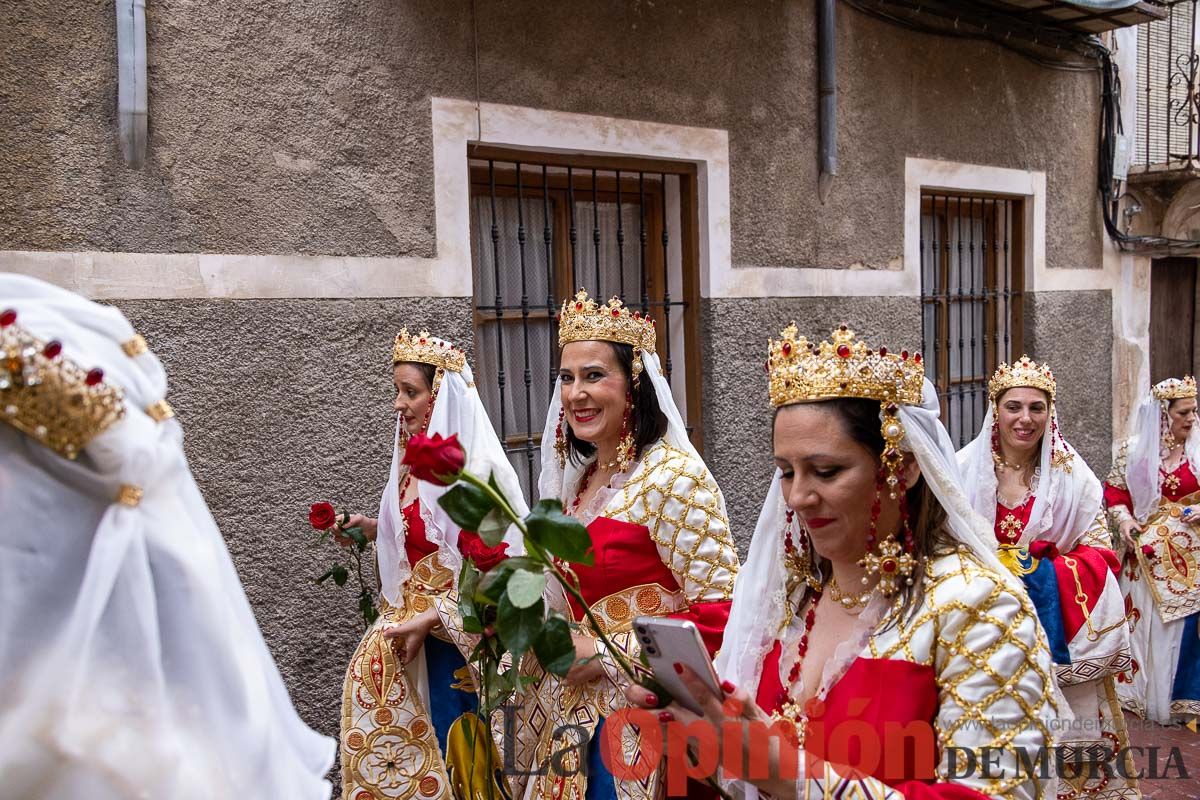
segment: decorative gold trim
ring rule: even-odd
[[[395,339],[393,351],[393,363],[408,362],[424,363],[461,373],[466,364],[465,353],[445,340],[433,336],[425,329],[415,336],[410,335],[406,327],[402,329]]]
[[[635,616],[663,616],[686,609],[688,605],[681,591],[670,591],[656,583],[651,583],[632,586],[609,595],[590,605],[605,634],[611,636],[631,629]],[[583,621],[583,625],[588,631],[593,632],[589,621]]]
[[[578,341],[609,341],[626,344],[652,354],[655,350],[657,336],[654,321],[637,311],[632,312],[615,296],[602,306],[590,298],[585,290],[580,289],[573,300],[564,300],[559,313],[559,346]],[[635,365],[634,374],[639,371]]]
[[[116,500],[119,504],[129,507],[138,507],[143,496],[143,488],[130,484],[123,484],[120,488]]]
[[[146,414],[152,418],[155,422],[161,423],[175,416],[173,408],[164,398],[147,406],[145,410]]]
[[[135,333],[134,337],[121,344],[122,349],[128,357],[133,358],[141,355],[148,351],[148,345],[143,336]]]
[[[1169,401],[1179,399],[1197,398],[1197,385],[1193,376],[1185,375],[1181,380],[1175,379],[1168,379],[1155,386],[1152,391],[1153,396],[1160,401]]]
[[[1047,394],[1051,402],[1055,399],[1056,389],[1056,382],[1048,363],[1037,364],[1026,355],[1022,355],[1020,359],[1011,364],[1001,363],[989,381],[988,388],[989,399],[994,403],[1000,395],[1011,388],[1032,388],[1041,390]]]

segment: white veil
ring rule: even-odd
[[[783,536],[786,508],[780,485],[780,473],[777,468],[758,520],[748,557],[738,573],[733,602],[723,644],[714,665],[722,678],[748,690],[752,696],[756,693],[763,660],[779,635],[788,601],[786,594],[787,572],[783,549]],[[1024,594],[1024,587],[999,560],[990,542],[993,537],[985,521],[974,511],[964,490],[951,440],[939,417],[940,409],[935,388],[925,379],[921,406],[899,405],[898,416],[905,430],[902,449],[913,454],[921,470],[921,474],[947,514],[947,528],[952,537],[999,577],[1015,593]]]
[[[1039,482],[1029,517],[1020,540],[1023,545],[1040,538],[1052,541],[1063,553],[1073,549],[1094,521],[1102,505],[1102,488],[1099,480],[1088,466],[1060,436],[1066,455],[1073,456],[1068,463],[1069,470],[1054,465],[1054,431],[1059,430],[1057,412],[1052,402],[1047,428],[1042,437],[1039,458]],[[956,454],[964,483],[974,509],[994,528],[998,487],[992,450],[992,433],[995,420],[994,405],[990,402],[979,435]]]
[[[1158,507],[1161,491],[1161,465],[1165,454],[1162,440],[1169,432],[1168,401],[1156,399],[1155,392],[1175,388],[1183,383],[1179,379],[1171,378],[1158,383],[1143,399],[1132,415],[1131,436],[1126,465],[1126,484],[1134,503],[1134,517],[1142,525]],[[1200,478],[1200,425],[1194,425],[1185,444],[1185,456],[1193,472]]]
[[[62,341],[62,356],[85,368],[102,367],[106,382],[124,389],[126,417],[92,440],[76,462],[69,461],[13,428],[0,423],[0,625],[0,767],[6,795],[32,800],[159,798],[178,800],[235,797],[327,799],[335,742],[310,730],[295,712],[277,668],[263,640],[220,533],[201,496],[183,455],[181,426],[172,418],[158,423],[143,410],[165,397],[167,376],[152,352],[129,357],[121,348],[136,335],[121,313],[31,278],[0,274],[0,306],[18,310],[17,324],[40,339]],[[140,486],[144,495],[135,507],[116,502],[122,485]]]
[[[522,518],[528,512],[517,474],[500,443],[474,383],[470,367],[465,365],[461,372],[440,368],[441,377],[426,432],[430,436],[437,434],[446,437],[456,434],[467,455],[466,469],[484,478],[493,473],[500,488]],[[408,469],[401,464],[404,452],[400,434],[402,420],[398,420],[389,479],[382,496],[376,542],[382,594],[394,606],[403,603],[402,586],[411,573],[404,545],[405,527],[400,505],[399,488]],[[449,489],[421,480],[418,485],[420,509],[429,542],[439,548],[441,563],[453,571],[456,581],[461,563],[458,542],[460,528],[436,501]],[[524,554],[523,540],[516,526],[511,526],[505,536],[509,556]]]

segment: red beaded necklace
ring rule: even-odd
[[[575,516],[584,494],[591,478],[598,469],[598,461],[593,461],[586,469],[581,479],[568,514],[571,516]]]
[[[789,686],[795,683],[799,678],[801,667],[809,646],[809,637],[814,624],[816,609],[822,595],[821,590],[813,590],[812,599],[805,617],[803,631],[797,647],[797,659],[789,674],[788,680]]]

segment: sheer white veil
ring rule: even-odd
[[[18,325],[40,339],[62,341],[62,356],[85,368],[101,367],[107,382],[124,390],[125,417],[91,441],[77,461],[68,461],[12,427],[0,424],[0,639],[0,769],[8,796],[39,800],[157,798],[185,800],[219,797],[328,798],[332,787],[324,778],[334,759],[335,742],[310,730],[294,710],[281,676],[265,644],[220,533],[194,481],[182,449],[182,431],[176,419],[157,422],[144,411],[167,394],[166,374],[152,352],[129,356],[121,347],[136,335],[122,313],[31,278],[0,274],[0,305],[18,311]],[[116,502],[122,485],[138,486],[144,493],[136,507]]]
[[[1161,494],[1161,464],[1167,453],[1162,441],[1169,433],[1168,400],[1158,400],[1155,393],[1177,388],[1184,382],[1172,377],[1158,383],[1148,392],[1132,415],[1131,433],[1126,465],[1126,484],[1134,502],[1134,515],[1139,523],[1143,523],[1157,510]],[[1185,456],[1193,472],[1200,478],[1200,425],[1194,425],[1185,444]]]
[[[748,558],[738,573],[732,608],[721,650],[715,662],[719,675],[755,695],[763,660],[780,633],[788,601],[786,596],[787,568],[784,557],[783,534],[786,518],[786,508],[780,485],[780,472],[776,469],[752,539]],[[947,514],[946,527],[952,538],[969,551],[1015,593],[1025,594],[1020,581],[999,561],[988,524],[973,509],[963,486],[951,440],[939,417],[940,409],[935,389],[927,379],[923,383],[922,405],[900,405],[898,415],[905,432],[901,448],[914,455],[924,479]]]
[[[484,477],[494,474],[498,485],[511,502],[519,515],[524,516],[529,510],[521,489],[518,477],[500,442],[475,386],[470,366],[464,366],[461,372],[437,367],[437,389],[426,433],[446,437],[456,434],[467,455],[467,470]],[[389,478],[381,499],[376,543],[382,594],[394,606],[403,602],[402,586],[411,573],[404,545],[406,529],[400,507],[400,488],[408,469],[402,463],[404,448],[401,433],[402,420],[398,419]],[[449,489],[422,481],[417,485],[420,509],[428,540],[439,548],[441,563],[452,570],[456,581],[461,563],[458,542],[460,528],[436,501]],[[524,554],[523,540],[516,526],[511,526],[505,536],[509,556]]]
[[[1047,427],[1041,439],[1039,459],[1039,482],[1029,517],[1020,540],[1022,544],[1039,539],[1051,540],[1063,553],[1073,548],[1093,522],[1102,505],[1102,488],[1099,480],[1088,466],[1059,434],[1059,440],[1064,450],[1056,460],[1055,431],[1060,431],[1055,404],[1051,402]],[[998,486],[992,450],[992,433],[995,422],[995,403],[990,403],[979,434],[957,454],[965,487],[974,508],[994,529]],[[1054,462],[1064,457],[1070,458],[1063,467]]]

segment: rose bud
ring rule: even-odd
[[[1147,544],[1143,544],[1141,547],[1141,551],[1143,555],[1147,557],[1151,557],[1155,555],[1155,551],[1152,545]]]
[[[431,437],[417,433],[407,444],[402,463],[409,467],[411,474],[419,480],[443,486],[448,486],[454,483],[465,465],[466,455],[455,434],[443,439],[440,434],[435,434]]]

